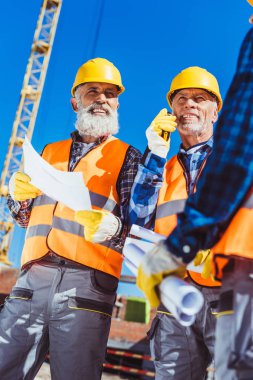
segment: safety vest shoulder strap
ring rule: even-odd
[[[68,140],[63,140],[46,145],[42,153],[42,157],[52,165],[56,167],[59,162],[61,162],[61,169],[67,171],[70,158],[71,149],[73,140],[71,139],[66,139]]]

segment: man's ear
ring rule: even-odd
[[[77,101],[76,98],[72,97],[74,98],[70,98],[72,99],[70,100],[73,111],[76,112],[78,111]]]
[[[118,110],[120,106],[119,102],[118,101],[117,110]]]
[[[212,119],[213,123],[213,124],[217,121],[218,117],[218,112],[217,107],[216,109],[213,116],[213,121]]]

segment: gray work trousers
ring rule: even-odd
[[[102,368],[105,355],[111,319],[111,314],[115,298],[115,292],[117,287],[117,279],[115,279],[116,288],[104,290],[96,280],[96,271],[90,268],[81,267],[77,265],[69,266],[67,261],[61,260],[61,264],[43,262],[35,263],[28,268],[22,271],[20,276],[10,295],[6,300],[0,314],[0,380],[27,380],[34,379],[49,349],[51,375],[53,380],[101,380]],[[105,276],[110,276],[100,272]]]
[[[195,285],[202,293],[204,297],[204,306],[198,315],[194,324],[189,327],[182,326],[171,314],[163,312],[158,312],[153,322],[149,334],[150,338],[151,354],[154,359],[156,374],[155,380],[202,380],[206,378],[206,371],[208,366],[212,363],[214,355],[215,327],[216,321],[215,314],[217,310],[220,288],[212,288],[202,287]]]
[[[230,261],[229,269],[224,273],[220,297],[219,312],[217,320],[215,352],[216,374],[217,380],[253,380],[253,260],[236,259]]]

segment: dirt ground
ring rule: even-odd
[[[51,380],[49,365],[46,363],[44,363],[36,377],[35,380]],[[120,380],[121,378],[119,376],[110,374],[104,373],[102,377],[102,380]]]

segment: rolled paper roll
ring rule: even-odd
[[[161,301],[168,311],[172,313],[175,318],[184,326],[189,326],[193,324],[196,318],[196,315],[200,310],[203,305],[204,300],[202,295],[198,289],[189,284],[188,284],[181,279],[175,276],[167,276],[159,286],[160,295]],[[139,246],[134,243],[132,238],[127,238],[123,251],[125,258],[125,264],[136,277],[137,275],[139,266],[145,254],[145,247],[140,245],[141,244],[151,244],[146,242],[138,241],[139,242]]]
[[[130,234],[142,239],[147,240],[150,242],[155,243],[157,243],[162,240],[165,239],[165,236],[154,232],[147,229],[143,227],[133,224],[130,230]]]
[[[162,282],[159,287],[161,294],[161,298],[166,308],[167,307],[164,301],[169,305],[171,301],[179,311],[183,313],[189,315],[196,315],[201,309],[203,305],[204,301],[202,293],[198,289],[182,280],[182,279],[176,276],[167,276]]]

